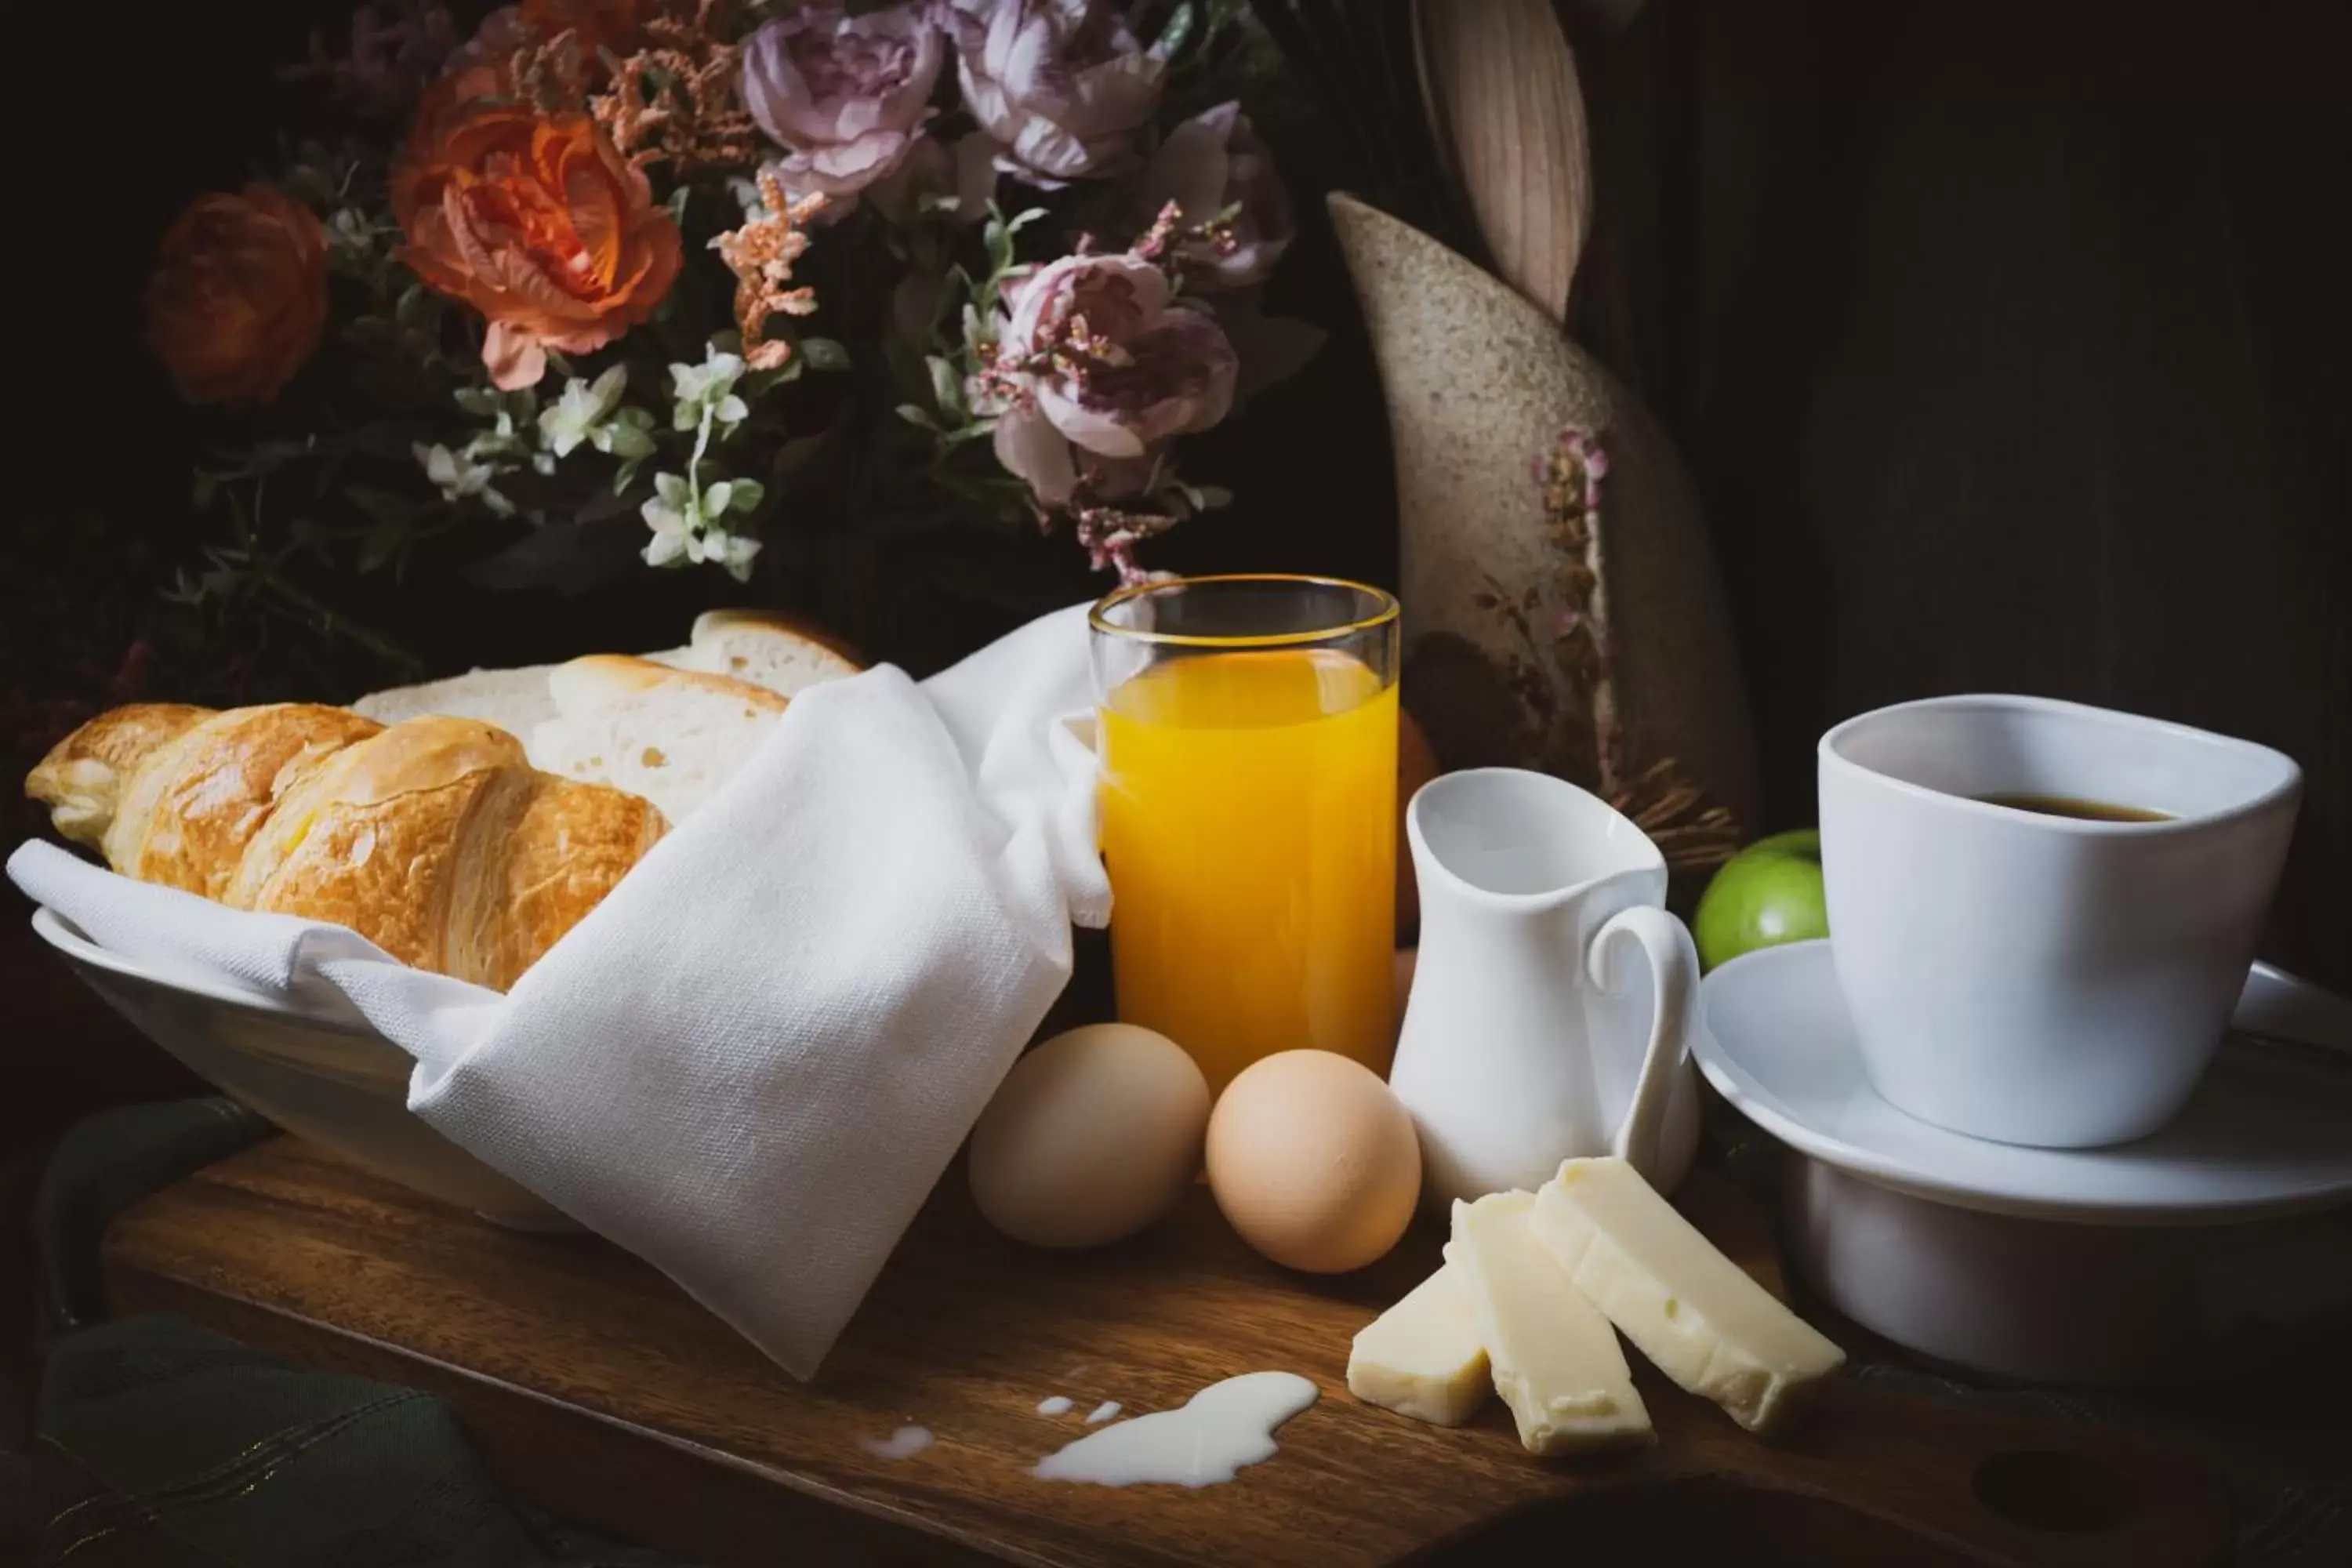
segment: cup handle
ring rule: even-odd
[[[1621,989],[1620,965],[1612,955],[1622,950],[1622,935],[1633,939],[1647,955],[1654,993],[1652,1030],[1635,1089],[1611,1146],[1612,1153],[1627,1161],[1647,1181],[1656,1182],[1660,1143],[1673,1092],[1689,1056],[1689,1033],[1696,1011],[1699,965],[1692,939],[1681,921],[1663,909],[1644,904],[1622,910],[1601,926],[1589,951],[1588,972],[1594,984],[1612,994]]]

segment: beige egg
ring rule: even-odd
[[[1415,1212],[1421,1187],[1421,1150],[1411,1117],[1381,1077],[1349,1058],[1321,1050],[1294,1050],[1265,1058],[1235,1077],[1220,1098],[1210,1121],[1205,1148],[1212,1193],[1227,1219],[1253,1247],[1277,1263],[1307,1272],[1336,1273],[1364,1267],[1387,1253],[1402,1237]]]
[[[1204,1077],[1189,1055],[1162,1035],[1131,1025],[1104,1024],[1072,1029],[1038,1046],[1017,1061],[974,1127],[968,1161],[971,1192],[983,1215],[1003,1233],[1034,1246],[1066,1248],[1098,1246],[1132,1235],[1168,1214],[1198,1175],[1211,1100]]]

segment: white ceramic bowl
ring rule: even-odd
[[[2208,1382],[2237,1366],[2264,1362],[2263,1340],[2352,1311],[2352,1229],[2336,1214],[2219,1225],[2107,1226],[2029,1218],[1962,1207],[1896,1190],[1791,1151],[1783,1177],[1789,1246],[1804,1276],[1840,1312],[1877,1334],[1935,1360],[1974,1371],[2037,1383],[2120,1388]]]
[[[1783,1194],[1791,1257],[1810,1284],[1851,1320],[1938,1362],[2034,1382],[2115,1385],[2192,1382],[2263,1365],[2352,1319],[2352,1005],[2263,964],[2247,974],[2233,1018],[2249,1038],[2231,1046],[2178,1121],[2134,1144],[2080,1151],[2026,1148],[1973,1139],[1905,1115],[1871,1089],[1826,941],[1769,948],[1721,964],[1701,984],[1706,1023],[1693,1047],[1705,1076],[1731,1105],[1789,1148]]]
[[[561,1213],[441,1136],[406,1109],[412,1058],[352,1015],[301,1008],[195,974],[173,972],[100,948],[52,910],[42,907],[33,916],[33,927],[104,1000],[165,1050],[234,1099],[291,1132],[326,1145],[387,1179],[510,1226],[531,1229],[575,1228]]]

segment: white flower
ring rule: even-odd
[[[626,388],[626,370],[616,364],[599,375],[593,384],[576,376],[570,379],[558,400],[539,415],[538,424],[543,444],[559,458],[567,456],[583,442],[592,440],[598,428],[614,415]],[[609,447],[598,442],[599,450],[610,450]]]
[[[373,230],[366,215],[356,207],[339,207],[329,215],[324,226],[327,245],[331,257],[347,267],[362,267],[372,259],[375,249]]]
[[[639,509],[653,535],[642,552],[648,565],[713,563],[720,564],[740,581],[747,580],[761,542],[730,531],[725,521],[731,514],[749,514],[761,503],[765,487],[751,479],[719,480],[698,491],[682,476],[666,472],[656,475],[654,494]]]
[[[761,541],[740,534],[718,533],[710,536],[718,550],[709,558],[717,561],[738,582],[749,582],[753,559],[761,547]]]
[[[766,205],[756,181],[736,175],[728,179],[727,184],[730,194],[737,203],[747,225],[769,221],[775,216]]]
[[[513,505],[491,483],[501,470],[493,464],[478,461],[471,453],[458,453],[439,443],[428,447],[419,442],[411,447],[430,482],[439,489],[445,500],[453,502],[478,498],[494,514],[503,517],[513,514]]]
[[[707,413],[726,430],[749,416],[745,402],[732,391],[745,366],[742,356],[723,351],[714,344],[707,347],[706,357],[700,366],[674,363],[669,366],[676,401],[673,427],[683,432],[698,427]]]
[[[647,521],[652,524],[653,537],[643,550],[643,558],[650,566],[660,567],[669,565],[685,557],[697,542],[696,537],[686,531],[683,519],[673,513],[658,519],[653,502],[647,502],[645,510]]]

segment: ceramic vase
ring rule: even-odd
[[[1342,194],[1327,201],[1370,331],[1391,426],[1400,513],[1404,700],[1446,769],[1507,764],[1552,773],[1596,791],[1642,824],[1676,867],[1705,867],[1725,858],[1757,818],[1755,745],[1716,562],[1692,483],[1661,429],[1629,391],[1519,293],[1423,232]]]

